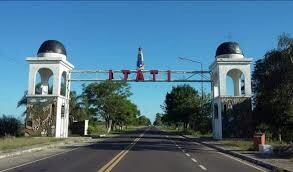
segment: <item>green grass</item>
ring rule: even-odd
[[[125,128],[122,130],[117,129],[110,132],[112,134],[123,134],[133,131],[142,127],[144,126],[127,126],[127,128]]]
[[[252,139],[251,141],[241,140],[232,139],[230,140],[222,140],[217,142],[220,143],[224,145],[233,146],[240,148],[242,150],[254,150],[253,143]]]
[[[50,137],[18,137],[14,138],[1,138],[0,141],[0,151],[5,151],[7,150],[21,148],[26,146],[39,145],[37,144],[46,145],[55,142],[65,140],[63,139],[56,138]]]
[[[105,126],[106,125],[91,125],[91,129],[90,130],[89,135],[94,136],[103,134],[107,134],[107,130]],[[122,134],[130,132],[140,128],[144,126],[127,126],[127,128],[123,128],[123,130],[118,129],[112,130],[111,130],[109,134]]]
[[[162,130],[166,132],[175,133],[173,134],[182,135],[190,135],[200,137],[211,137],[212,135],[212,133],[208,133],[204,134],[197,131],[193,131],[192,129],[184,129],[186,130],[179,129],[174,128],[176,127],[171,127],[161,126],[163,127],[158,127]]]

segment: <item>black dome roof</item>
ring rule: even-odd
[[[44,42],[43,42],[38,51],[38,54],[43,53],[57,53],[62,54],[66,56],[67,54],[66,55],[66,50],[63,44],[60,42],[56,40],[48,40]]]
[[[225,42],[220,45],[218,47],[216,51],[216,56],[222,55],[225,54],[239,54],[243,55],[242,50],[240,48],[239,44],[236,42]]]

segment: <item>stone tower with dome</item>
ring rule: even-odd
[[[70,78],[70,72],[73,70],[74,66],[67,61],[67,54],[64,45],[58,41],[54,40],[48,40],[43,42],[39,49],[36,57],[27,57],[27,61],[29,64],[29,78],[27,100],[27,115],[25,121],[25,129],[26,135],[33,136],[52,136],[60,138],[66,138],[68,135],[69,111],[70,82],[68,82]]]
[[[251,111],[251,81],[250,66],[253,59],[244,57],[243,53],[238,43],[234,42],[224,42],[217,48],[214,62],[209,66],[211,72],[212,88],[212,95],[213,99],[212,104],[213,110],[212,114],[213,118],[213,134],[214,138],[218,139],[222,139],[223,135],[223,127],[224,129],[223,118],[229,109],[231,110],[236,104],[247,103],[242,107],[247,108],[243,111],[248,112]],[[232,91],[232,95],[228,95],[227,85],[226,84],[227,76],[231,77],[233,84]],[[232,120],[231,118],[227,121]]]

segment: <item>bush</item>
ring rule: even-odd
[[[11,116],[7,116],[3,115],[0,119],[0,137],[9,136],[19,136],[23,134],[22,131],[22,125],[20,121],[21,120],[16,119],[16,118]]]
[[[97,122],[90,122],[88,128],[88,134],[105,134],[107,130],[106,129],[104,125]]]

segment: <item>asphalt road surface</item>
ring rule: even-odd
[[[101,142],[88,146],[78,148],[58,155],[40,159],[13,167],[6,171],[27,172],[104,172],[108,171],[119,172],[184,172],[195,171],[236,172],[248,172],[263,171],[263,169],[223,154],[194,142],[189,141],[180,136],[173,135],[162,131],[154,127],[148,127],[131,132],[127,134],[112,138],[107,139]]]

